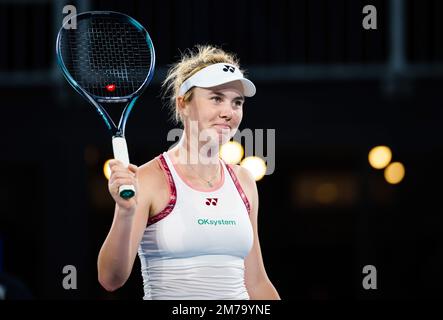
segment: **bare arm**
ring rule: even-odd
[[[256,183],[251,174],[245,168],[238,168],[238,176],[242,184],[244,190],[251,203],[251,207],[250,218],[253,229],[254,240],[252,249],[245,259],[245,284],[251,300],[281,300],[279,294],[272,283],[269,279],[265,268],[262,256],[258,232],[258,218],[259,198]]]
[[[137,249],[143,235],[148,220],[149,212],[150,200],[148,196],[150,190],[141,182],[141,188],[137,187],[139,182],[137,169],[134,170],[131,178],[131,173],[124,170],[124,168],[115,162],[109,183],[110,192],[116,202],[113,222],[109,232],[100,250],[97,263],[98,271],[98,279],[101,285],[108,291],[114,291],[123,285],[130,276],[137,252]],[[136,197],[126,200],[119,197],[118,192],[118,187],[123,184],[132,184],[136,186]]]

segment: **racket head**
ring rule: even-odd
[[[56,44],[57,61],[65,77],[72,86],[81,94],[96,101],[108,103],[117,102],[125,102],[141,94],[153,77],[155,65],[155,50],[151,39],[145,28],[133,18],[121,13],[110,11],[90,11],[76,15],[76,29],[66,29],[69,20],[62,26],[58,34]]]

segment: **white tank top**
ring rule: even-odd
[[[138,250],[143,278],[144,300],[160,299],[165,300],[249,300],[244,281],[244,259],[251,250],[253,242],[253,232],[249,217],[250,205],[232,169],[221,160],[221,184],[208,191],[197,190],[191,187],[180,177],[166,152],[158,157],[169,183],[170,193],[170,201],[163,211],[149,219]]]

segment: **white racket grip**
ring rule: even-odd
[[[127,146],[126,141],[124,137],[113,137],[112,141],[114,157],[116,159],[122,161],[126,168],[129,164],[129,159]]]
[[[129,158],[127,146],[126,141],[124,137],[113,137],[112,142],[113,148],[114,158],[120,161],[124,164],[125,167],[128,167],[130,162],[129,163]],[[121,185],[119,188],[119,195],[126,199],[130,198],[135,195],[135,187],[132,185]]]

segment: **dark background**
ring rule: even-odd
[[[65,4],[75,4],[78,12],[90,10],[115,10],[131,15],[148,29],[156,48],[157,66],[155,78],[138,102],[129,120],[126,134],[131,161],[140,166],[172,145],[166,138],[168,131],[174,127],[160,98],[160,84],[169,65],[178,59],[180,52],[197,44],[213,44],[237,53],[258,89],[257,95],[246,102],[241,129],[276,129],[275,172],[258,182],[260,197],[259,230],[266,271],[283,299],[359,299],[442,298],[443,247],[441,242],[442,214],[441,196],[443,148],[441,141],[442,132],[443,26],[443,2],[436,0],[364,0],[273,0],[177,1],[169,0],[137,1],[0,1],[0,103],[1,107],[0,172],[0,270],[20,281],[34,299],[141,299],[143,295],[139,259],[125,287],[108,294],[97,282],[96,258],[111,224],[114,205],[102,172],[103,163],[112,156],[111,139],[102,121],[88,104],[66,83],[55,63],[55,37],[63,18],[62,9]],[[368,153],[375,145],[387,145],[393,150],[393,161],[401,161],[406,167],[406,177],[399,185],[388,185],[382,171],[371,169],[367,159]],[[323,183],[333,183],[338,189],[337,199],[324,204],[310,192]],[[362,28],[363,8],[368,3],[377,7],[377,30],[366,30]],[[78,290],[63,290],[64,265],[77,267]],[[374,265],[377,269],[377,290],[363,290],[364,265]],[[302,188],[306,183],[315,185],[311,191]]]

